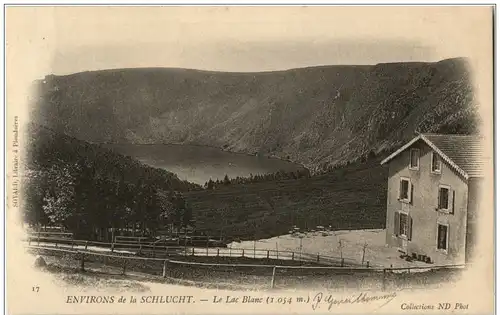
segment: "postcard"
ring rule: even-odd
[[[6,301],[8,314],[308,314],[355,313],[414,314],[418,313],[491,314],[494,306],[493,83],[493,6],[341,6],[337,5],[269,6],[175,6],[9,5],[5,6],[6,110]]]

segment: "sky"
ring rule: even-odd
[[[56,52],[53,61],[53,70],[57,75],[76,71],[106,68],[141,67],[174,67],[224,71],[266,71],[287,69],[317,65],[340,64],[371,64],[381,62],[404,61],[431,61],[435,59],[432,48],[419,46],[410,42],[359,40],[335,40],[313,41],[305,39],[285,41],[241,40],[227,39],[229,40],[204,43],[182,43],[180,46],[178,42],[145,43],[140,45],[121,44],[100,46],[87,46]]]
[[[26,30],[23,36],[7,35],[7,41],[14,45],[17,52],[31,55],[23,59],[25,63],[31,63],[33,75],[39,77],[49,74],[61,75],[84,71],[114,68],[155,67],[174,67],[237,72],[267,71],[319,65],[342,64],[374,64],[382,62],[413,61],[436,61],[452,57],[467,56],[473,43],[463,41],[464,34],[484,18],[484,9],[449,7],[295,7],[42,7],[9,8],[7,12],[7,22],[11,29]]]

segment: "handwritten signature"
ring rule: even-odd
[[[354,304],[369,303],[379,301],[385,301],[379,308],[387,304],[391,301],[397,296],[396,292],[389,293],[381,295],[370,295],[367,293],[361,293],[358,295],[353,295],[348,297],[338,298],[330,294],[324,294],[320,292],[313,297],[311,305],[313,310],[315,310],[319,308],[321,304],[328,304],[328,310],[330,310],[335,306],[343,305],[348,304]]]

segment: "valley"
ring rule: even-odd
[[[305,169],[301,165],[283,160],[261,156],[229,152],[216,148],[204,146],[165,144],[106,144],[105,147],[121,154],[129,156],[149,166],[163,169],[176,174],[179,179],[202,185],[210,179],[215,180],[223,180],[226,174],[229,178],[244,177],[250,177],[250,175],[273,173],[280,171],[290,172]]]
[[[168,68],[115,69],[85,72],[62,76],[49,75],[34,84],[35,94],[31,115],[35,122],[78,139],[100,144],[167,144],[200,145],[223,149],[227,151],[280,158],[298,163],[313,171],[332,165],[345,163],[374,152],[391,149],[413,137],[416,132],[474,133],[478,131],[478,104],[474,97],[466,58],[454,58],[431,63],[417,62],[402,62],[360,66],[356,65],[337,65],[312,67],[270,72],[237,73]]]
[[[117,69],[85,72],[62,76],[49,75],[34,85],[37,92],[32,109],[33,123],[49,130],[51,136],[41,140],[33,137],[34,146],[44,150],[45,165],[40,170],[56,178],[69,178],[68,169],[85,179],[80,188],[84,195],[97,196],[103,192],[93,188],[103,184],[106,191],[120,189],[110,197],[111,205],[104,200],[99,203],[108,213],[98,212],[91,219],[106,228],[117,216],[127,223],[158,226],[160,217],[163,223],[194,220],[196,228],[210,235],[220,235],[230,240],[262,239],[285,234],[294,225],[306,228],[331,225],[334,230],[384,228],[385,222],[387,171],[379,162],[399,145],[421,132],[456,133],[466,134],[477,133],[480,122],[466,58],[456,58],[433,62],[401,62],[361,66],[335,65],[256,73],[230,73],[168,68]],[[50,167],[52,152],[60,151],[58,137],[63,137],[66,144],[62,171]],[[109,160],[98,179],[93,174],[101,156],[126,163],[116,169]],[[32,192],[37,208],[49,199],[41,186]],[[70,198],[67,203],[74,207],[74,224],[79,223],[79,208]],[[132,175],[125,171],[130,163],[142,171]],[[216,185],[203,187],[208,179],[221,181]],[[311,173],[304,176],[295,175],[305,168]],[[76,161],[83,167],[73,171],[72,166]],[[52,211],[59,216],[56,202]],[[39,168],[39,161],[33,161],[33,167]],[[89,209],[96,208],[92,202],[88,202]],[[263,176],[278,171],[286,173]],[[93,187],[87,191],[87,182]]]

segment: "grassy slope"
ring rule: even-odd
[[[464,60],[451,59],[435,63],[399,63],[370,66],[325,66],[264,73],[224,73],[179,69],[123,69],[80,73],[66,76],[47,78],[47,83],[40,83],[35,116],[40,122],[57,130],[90,142],[163,143],[179,143],[200,144],[218,147],[227,146],[228,150],[249,153],[259,153],[290,158],[311,168],[322,164],[352,160],[370,151],[393,146],[413,136],[415,131],[473,132],[475,114],[470,106],[475,104]]]
[[[257,183],[224,187],[211,191],[199,191],[187,193],[186,198],[193,210],[197,226],[206,228],[211,235],[219,235],[222,227],[223,234],[243,239],[266,238],[286,233],[293,225],[314,227],[318,225],[331,226],[337,229],[383,228],[385,224],[387,174],[385,167],[379,165],[380,159],[374,159],[367,162],[354,164],[327,174],[315,176],[307,179]]]

